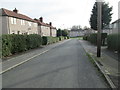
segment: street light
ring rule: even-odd
[[[103,0],[96,0],[97,4],[97,15],[98,13],[97,22],[97,28],[98,32],[97,37],[97,57],[101,57],[101,32],[102,18],[102,4]]]

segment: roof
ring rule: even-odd
[[[112,24],[120,22],[120,19],[117,20],[112,23]]]
[[[2,16],[6,16],[13,17],[26,20],[33,22],[37,22],[35,20],[27,16],[22,14],[16,13],[12,11],[2,8]]]
[[[35,19],[38,24],[38,25],[47,26],[45,27],[50,27],[52,29],[56,29],[56,28],[47,23],[41,22],[40,20],[36,19]]]

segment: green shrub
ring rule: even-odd
[[[24,35],[17,35],[13,34],[15,35],[9,35],[10,38],[11,36],[11,42],[12,46],[11,51],[12,54],[24,51],[26,50],[26,40]]]
[[[2,55],[3,57],[12,55],[12,54],[25,51],[33,48],[39,47],[41,44],[41,36],[39,35],[34,34],[32,35],[33,34],[29,35],[21,35],[13,34],[11,35],[2,35]]]
[[[67,35],[67,39],[70,39],[69,35],[68,37]]]
[[[57,37],[43,36],[42,39],[42,45],[45,45],[55,43],[59,41],[59,38]]]
[[[12,37],[9,35],[2,35],[2,56],[8,56],[12,54],[11,52],[12,46],[12,41],[11,43]]]
[[[118,51],[120,52],[120,39],[119,41],[120,37],[120,34],[110,34],[112,35],[108,35],[107,40],[108,49]]]
[[[59,37],[59,41],[61,41],[65,39],[63,38],[65,37],[61,36]]]
[[[94,34],[90,34],[90,36],[85,36],[84,39],[89,41],[93,44],[97,45],[97,33],[92,33]],[[101,45],[105,45],[105,40],[107,37],[107,33],[101,33]]]
[[[40,47],[41,44],[42,46],[42,39],[40,35],[32,34],[30,35],[26,35],[25,38],[26,36],[26,40],[27,48],[28,50],[33,48]]]
[[[88,38],[88,36],[83,36],[83,40],[87,40]]]

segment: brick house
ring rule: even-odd
[[[18,13],[18,10],[16,8],[12,11],[2,8],[1,10],[0,8],[0,23],[2,26],[2,28],[0,28],[1,29],[3,30],[1,30],[0,31],[2,31],[2,34],[38,34],[38,29],[37,22],[33,19],[25,15]]]

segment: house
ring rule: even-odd
[[[105,27],[104,26],[103,33],[107,33],[109,36],[109,34],[113,34],[118,33],[118,31],[120,28],[120,19],[117,20],[110,24]]]
[[[3,30],[1,30],[0,31],[2,31],[2,34],[38,34],[38,29],[37,22],[33,19],[25,15],[19,13],[17,9],[16,8],[12,11],[2,8],[1,10],[0,8],[0,23],[2,26],[2,28],[0,28],[1,29]]]
[[[69,36],[72,37],[84,36],[84,30],[78,29],[76,30],[70,30],[69,32]]]
[[[44,23],[43,21],[43,17],[38,18],[40,19],[33,19],[37,21],[36,22],[38,23],[38,34],[40,34],[42,36],[49,36],[56,37],[56,32],[57,32],[56,28],[52,26],[52,22],[51,21],[48,25],[48,23]]]
[[[118,33],[118,31],[120,28],[120,19],[117,20],[112,23],[112,33],[115,34],[113,33]]]
[[[49,34],[53,37],[56,37],[57,35],[57,29],[56,28],[52,26],[52,22],[49,23],[50,27],[51,34]]]

